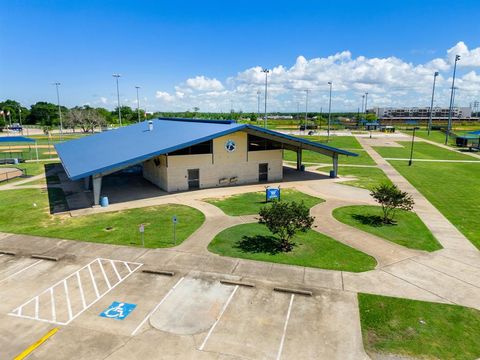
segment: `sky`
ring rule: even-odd
[[[332,111],[357,111],[362,105],[362,94],[368,92],[368,107],[403,106],[430,106],[434,71],[438,72],[435,106],[448,106],[455,54],[461,55],[457,70],[455,105],[468,106],[480,97],[480,7],[477,0],[445,0],[283,1],[160,1],[24,0],[0,0],[2,15],[0,22],[0,101],[9,98],[28,106],[38,101],[57,102],[54,82],[60,82],[61,104],[70,107],[85,104],[113,109],[117,105],[116,85],[112,73],[121,73],[119,81],[121,104],[136,107],[136,86],[140,86],[140,106],[148,111],[184,111],[198,107],[202,111],[234,111],[257,112],[259,91],[262,112],[263,106],[265,77],[262,68],[268,68],[268,111],[305,111],[307,89],[309,89],[308,111],[328,111],[328,81],[332,81]]]

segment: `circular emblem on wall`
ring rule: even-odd
[[[225,144],[225,148],[227,152],[231,152],[235,151],[236,147],[236,143],[232,140],[227,140]]]

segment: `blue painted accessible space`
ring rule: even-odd
[[[106,310],[102,312],[99,316],[107,318],[112,318],[118,320],[123,320],[136,308],[136,304],[131,304],[123,302],[120,302],[114,301]]]
[[[274,200],[280,200],[280,188],[267,188],[266,191],[266,197],[267,201]]]

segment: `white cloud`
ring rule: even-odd
[[[100,97],[100,102],[103,104],[107,104],[108,100],[106,97]]]
[[[221,82],[218,80],[214,78],[209,78],[202,75],[203,76],[197,76],[193,78],[190,78],[186,80],[186,86],[187,86],[194,90],[203,91],[218,91],[223,89],[224,88]]]
[[[326,110],[328,103],[328,80],[333,82],[332,108],[336,111],[344,110],[355,111],[361,106],[361,95],[369,91],[369,106],[428,106],[430,101],[433,73],[438,70],[441,74],[437,79],[436,104],[443,107],[448,104],[454,55],[459,53],[462,57],[459,66],[457,79],[458,89],[456,100],[457,105],[466,106],[476,97],[480,96],[480,75],[468,67],[480,66],[480,48],[468,49],[467,45],[460,41],[456,45],[444,52],[444,56],[431,59],[425,63],[415,64],[394,56],[370,58],[363,56],[354,57],[350,51],[342,51],[329,56],[308,59],[303,56],[298,56],[290,67],[280,64],[272,67],[268,76],[268,111],[296,111],[298,107],[303,112],[305,101],[305,89],[310,89],[309,102],[310,111]],[[188,79],[174,87],[174,93],[157,91],[156,96],[163,104],[168,103],[169,110],[184,110],[198,106],[204,111],[228,111],[232,108],[246,112],[257,112],[257,91],[261,92],[262,109],[265,77],[261,66],[257,65],[243,70],[225,79],[224,83],[216,79],[201,75]]]

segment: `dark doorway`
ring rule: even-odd
[[[198,189],[199,189],[200,185],[199,176],[199,169],[188,169],[188,186],[189,190]]]
[[[260,164],[259,165],[259,181],[262,182],[267,182],[268,180],[268,163],[262,163]]]

